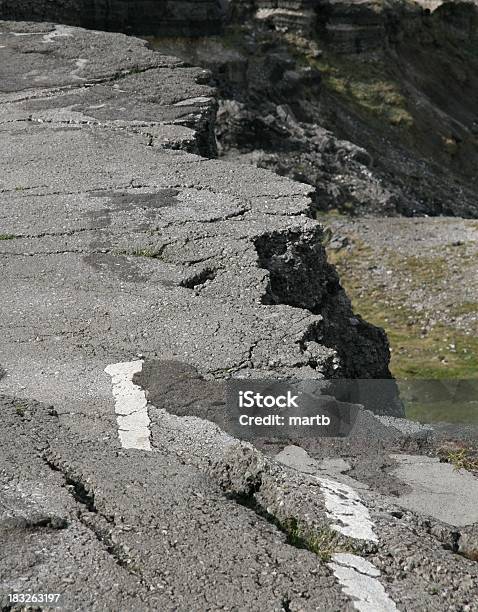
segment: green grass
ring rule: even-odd
[[[322,46],[323,52],[319,58],[312,58],[306,54],[302,48],[291,44],[290,49],[299,62],[321,71],[324,87],[330,92],[353,104],[355,108],[371,117],[375,117],[391,125],[407,129],[413,128],[414,120],[408,109],[406,97],[402,94],[398,83],[390,73],[386,59],[370,59],[364,60],[361,56],[341,55],[335,54]]]
[[[25,414],[25,406],[21,404],[16,404],[15,406],[15,410],[17,415],[23,417]]]
[[[392,259],[388,258],[388,263],[390,268],[399,270],[407,273],[410,279],[413,283],[421,286],[425,282],[429,282],[433,283],[440,280],[447,278],[448,272],[447,259],[444,257],[409,256]]]
[[[355,310],[370,322],[384,328],[387,332],[392,349],[391,370],[394,376],[399,379],[415,378],[420,379],[457,379],[476,378],[478,370],[478,338],[467,335],[443,324],[437,324],[425,334],[422,333],[422,325],[416,319],[416,313],[396,304],[383,304],[383,297],[376,291],[366,296],[353,299]]]
[[[0,234],[0,240],[11,240],[16,238],[16,236],[12,234]]]
[[[405,400],[405,405],[406,415],[409,419],[423,423],[444,422],[450,423],[473,424],[478,424],[478,402],[460,402],[446,401],[430,403],[425,403],[409,401]]]
[[[303,525],[294,517],[290,517],[279,526],[287,535],[289,543],[295,547],[307,549],[315,554],[324,562],[329,561],[334,553],[339,552],[358,552],[351,542],[344,542],[337,532],[328,527],[324,527],[319,530],[311,530]]]
[[[429,326],[424,333],[423,315],[404,306],[407,295],[396,291],[392,296],[380,286],[371,285],[364,291],[363,282],[364,271],[357,263],[365,265],[375,259],[374,250],[355,239],[352,252],[341,251],[328,253],[330,261],[336,265],[343,285],[351,299],[355,311],[368,321],[384,329],[387,333],[392,350],[390,367],[393,375],[398,379],[470,379],[477,378],[478,368],[478,338],[441,323]],[[447,267],[445,257],[416,257],[412,256],[388,261],[385,265],[407,275],[409,282],[407,290],[422,287],[426,282],[430,287],[430,291],[439,291],[440,281],[452,277]],[[450,308],[450,316],[474,312],[474,306],[472,301]]]
[[[457,316],[469,314],[474,314],[478,313],[478,303],[476,302],[466,301],[456,305],[452,307],[452,312],[454,316]]]
[[[478,459],[475,453],[470,449],[463,447],[464,448],[448,449],[442,450],[442,459],[454,466],[455,470],[459,470],[463,469],[471,472],[478,471]]]

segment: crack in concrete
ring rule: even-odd
[[[121,543],[113,540],[113,527],[108,527],[113,524],[112,519],[102,514],[96,506],[94,491],[90,490],[87,484],[65,464],[58,461],[48,446],[41,453],[42,459],[51,470],[62,474],[68,492],[82,510],[78,510],[77,517],[80,522],[91,531],[117,565],[140,579],[140,584],[147,588],[151,587],[144,578],[141,571],[139,562],[133,558]]]

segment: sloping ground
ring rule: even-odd
[[[322,104],[323,124],[338,136],[365,148],[373,160],[370,170],[380,178],[383,187],[388,190],[391,209],[405,215],[453,215],[476,218],[478,210],[476,172],[478,161],[478,127],[475,101],[478,95],[478,8],[468,3],[444,4],[431,14],[422,14],[411,5],[402,13],[392,3],[385,6],[383,19],[385,31],[381,48],[357,53],[338,54],[331,42],[325,42],[323,56],[313,63],[324,75]],[[367,212],[367,202],[354,212]],[[321,46],[322,40],[319,34],[317,43]]]
[[[362,315],[389,329],[393,349],[391,367],[396,378],[438,379],[464,379],[476,378],[478,367],[478,278],[476,266],[478,251],[478,226],[476,221],[442,217],[434,219],[385,219],[367,218],[351,220],[344,217],[324,217],[321,222],[328,223],[332,231],[328,251],[330,259],[336,264],[345,285],[353,298],[354,305]]]
[[[323,215],[320,220],[330,227],[329,257],[335,264],[355,309],[363,316],[386,329],[391,345],[391,371],[398,380],[407,416],[425,422],[478,423],[478,343],[478,280],[477,269],[478,229],[476,221],[446,217],[415,219],[400,218],[379,219],[371,217],[352,219],[341,216]]]
[[[470,3],[445,3],[432,13],[418,4],[396,0],[385,2],[249,2],[234,0],[231,21],[241,23],[214,40],[193,41],[183,45],[178,41],[158,41],[159,48],[170,49],[214,71],[223,100],[218,118],[218,140],[224,155],[266,168],[315,186],[321,210],[338,209],[348,214],[403,215],[449,215],[476,217],[478,213],[476,173],[478,154],[476,100],[478,93],[478,8]]]

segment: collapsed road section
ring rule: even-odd
[[[408,509],[399,508],[387,498],[391,486],[406,497],[407,485],[381,468],[398,468],[372,435],[382,490],[368,492],[370,484],[342,473],[350,468],[359,477],[360,465],[320,464],[314,450],[269,448],[269,453],[234,438],[181,402],[177,386],[191,373],[195,394],[231,376],[315,378],[389,378],[386,335],[354,314],[333,267],[328,265],[321,242],[322,227],[311,219],[310,188],[255,168],[213,160],[214,93],[207,84],[207,73],[151,51],[139,39],[54,25],[3,22],[0,26],[0,175],[2,285],[0,362],[3,430],[0,440],[0,535],[5,553],[0,556],[0,582],[3,610],[18,610],[20,593],[59,595],[58,604],[64,610],[334,610],[374,609],[473,610],[477,587],[473,530],[417,516],[408,495]],[[386,452],[413,451],[426,443],[426,431],[407,437],[366,411],[362,415],[362,432],[379,431],[392,440]],[[375,408],[386,415],[400,415],[400,405],[385,401]],[[160,401],[171,396],[173,409],[165,410]],[[132,435],[140,420],[141,436]]]
[[[4,22],[1,27],[0,126],[3,173],[0,179],[3,276],[2,319],[6,327],[0,358],[7,371],[6,384],[10,391],[81,411],[90,398],[109,395],[97,373],[111,363],[131,360],[135,355],[172,357],[189,363],[214,378],[242,370],[259,377],[268,374],[314,378],[389,378],[387,341],[384,333],[355,315],[321,244],[322,227],[311,218],[310,188],[256,168],[221,162],[200,155],[213,155],[214,92],[206,85],[207,73],[151,51],[139,39],[61,26]],[[393,413],[401,409],[398,405],[384,403],[378,410]]]

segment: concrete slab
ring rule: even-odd
[[[395,454],[390,456],[399,463],[399,467],[393,471],[393,475],[406,483],[412,488],[412,492],[400,496],[397,500],[399,504],[421,514],[432,516],[444,522],[457,527],[468,525],[478,522],[478,478],[465,470],[456,470],[451,464],[441,463],[438,459],[425,456],[401,455]]]

